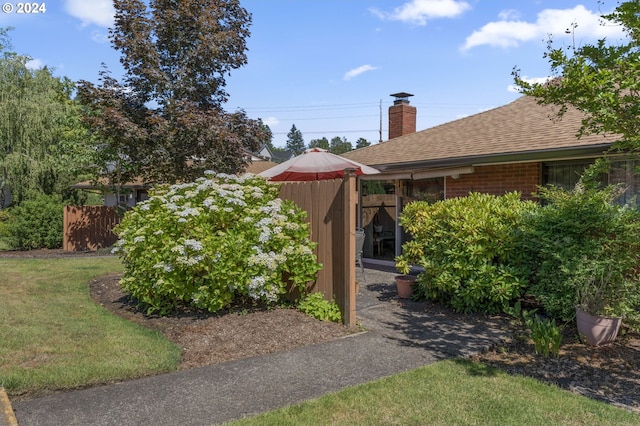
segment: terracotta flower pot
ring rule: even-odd
[[[589,345],[596,346],[614,341],[617,336],[621,325],[622,319],[609,317],[597,316],[592,315],[577,308],[576,313],[576,320],[578,332],[583,340]]]
[[[416,276],[410,275],[400,275],[395,277],[396,284],[398,296],[400,298],[411,298],[413,290],[412,286],[416,281]]]

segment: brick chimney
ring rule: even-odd
[[[397,137],[402,136],[416,132],[416,121],[417,111],[416,107],[410,106],[408,98],[414,95],[404,92],[389,95],[395,97],[393,105],[388,110],[389,123],[388,136],[389,140]]]

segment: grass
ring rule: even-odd
[[[525,377],[515,377],[477,363],[459,360],[449,360],[348,389],[310,401],[231,423],[235,426],[244,425],[519,425],[640,425],[640,416],[619,408],[565,391]]]
[[[0,259],[0,383],[10,395],[30,394],[37,395],[49,390],[66,389],[124,380],[175,370],[180,360],[180,349],[162,335],[115,316],[93,302],[89,295],[87,283],[100,274],[122,270],[120,259],[113,257],[87,257],[83,258],[29,259]]]

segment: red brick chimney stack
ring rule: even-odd
[[[401,136],[417,132],[416,131],[416,121],[417,111],[416,107],[410,106],[408,98],[414,95],[404,92],[389,95],[395,97],[393,105],[388,109],[389,125],[389,140]]]

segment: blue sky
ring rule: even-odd
[[[302,132],[305,142],[318,138],[345,137],[353,143],[362,136],[375,144],[379,138],[381,104],[383,141],[387,139],[387,109],[392,103],[391,93],[406,92],[414,94],[410,101],[418,110],[417,129],[421,130],[509,103],[519,96],[512,88],[512,68],[519,67],[526,78],[544,78],[551,72],[543,54],[550,33],[558,45],[584,44],[605,36],[612,41],[622,39],[621,28],[600,26],[598,16],[615,8],[615,0],[392,0],[241,0],[241,4],[253,15],[247,65],[233,72],[227,80],[228,110],[244,109],[250,117],[263,119],[272,129],[275,146],[283,146],[293,123]],[[107,35],[114,18],[110,0],[49,0],[44,13],[16,14],[17,2],[9,2],[15,10],[0,15],[0,27],[15,26],[11,34],[14,51],[31,56],[33,68],[45,65],[54,68],[57,75],[97,82],[101,63],[105,63],[117,78],[121,73],[118,53],[111,47]],[[573,23],[578,24],[572,35],[564,33]]]

